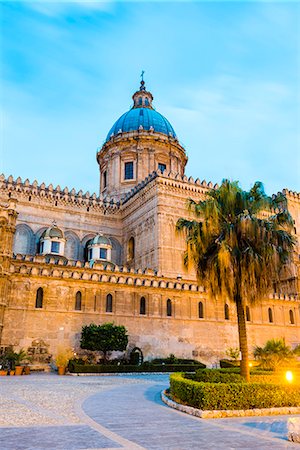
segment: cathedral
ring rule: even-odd
[[[167,356],[172,353],[178,357],[195,358],[207,364],[217,364],[229,348],[238,347],[238,332],[235,305],[226,299],[210,300],[202,287],[198,286],[194,272],[183,266],[184,238],[176,233],[175,226],[179,217],[188,217],[187,199],[202,200],[214,185],[185,175],[187,155],[169,121],[153,107],[153,97],[142,80],[139,90],[133,94],[133,106],[114,123],[97,155],[100,183],[99,193],[94,194],[58,186],[40,184],[19,178],[0,176],[0,343],[2,351],[7,347],[30,349],[32,355],[36,355],[40,352],[55,354],[59,345],[78,348],[82,326],[92,323],[100,324],[110,322],[126,326],[130,345],[140,347],[146,359]],[[282,271],[280,288],[253,306],[249,304],[246,308],[249,348],[250,353],[255,345],[264,345],[268,339],[283,337],[290,346],[300,345],[299,244],[292,263]],[[289,209],[294,221],[294,231],[299,243],[300,218],[300,194],[284,189]]]

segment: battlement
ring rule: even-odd
[[[159,170],[153,172],[140,183],[123,196],[121,200],[121,204],[124,204],[137,193],[143,189],[147,185],[152,181],[157,178],[159,178],[161,183],[167,186],[171,186],[185,191],[189,191],[194,192],[200,194],[204,194],[210,189],[217,189],[219,184],[213,184],[210,180],[207,184],[206,180],[201,181],[198,177],[195,181],[192,176],[188,177],[185,175],[181,176],[180,174],[172,172],[168,173],[162,172],[158,169]]]
[[[204,288],[188,280],[177,280],[165,277],[151,269],[139,269],[135,270],[129,267],[108,264],[96,263],[91,266],[89,262],[85,262],[72,260],[68,260],[53,256],[53,257],[38,255],[34,256],[17,254],[11,259],[10,274],[19,274],[29,276],[37,276],[58,278],[98,282],[107,282],[115,284],[152,287],[153,288],[159,288],[180,290],[198,292],[204,292]]]
[[[98,198],[95,193],[91,194],[89,192],[83,193],[82,189],[77,192],[73,187],[70,191],[66,186],[63,190],[59,185],[55,187],[50,183],[47,187],[44,182],[40,184],[35,180],[31,182],[27,178],[24,182],[19,176],[15,181],[11,174],[8,178],[5,178],[4,174],[0,174],[0,190],[6,192],[9,197],[14,197],[18,199],[26,198],[27,201],[42,200],[47,203],[65,206],[69,205],[87,209],[116,211],[119,207],[119,203],[116,199],[108,197],[109,196],[103,197],[101,194]]]

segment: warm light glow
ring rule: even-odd
[[[287,371],[286,374],[286,379],[288,382],[292,382],[293,380],[293,375],[291,371]]]
[[[252,362],[249,362],[249,367],[251,368],[253,366]]]

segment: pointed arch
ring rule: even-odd
[[[132,235],[128,241],[127,250],[127,259],[129,262],[134,260],[135,256],[135,240],[133,236]]]
[[[247,305],[245,309],[246,315],[246,321],[251,321],[251,317],[250,310],[249,306]]]
[[[13,247],[13,253],[16,254],[31,255],[35,253],[35,249],[34,234],[33,230],[26,224],[18,224],[16,227],[16,231],[14,236]]]
[[[140,300],[140,315],[145,315],[146,313],[146,301],[145,297],[141,297]]]
[[[123,264],[122,263],[123,257],[122,247],[120,243],[117,239],[113,237],[109,237],[110,240],[112,245],[111,256],[111,261],[116,264],[119,265]]]
[[[66,241],[65,245],[65,249],[64,254],[65,252],[65,257],[70,260],[78,260],[79,258],[80,240],[76,233],[70,230],[69,230],[65,232],[65,237]]]
[[[204,318],[204,308],[203,303],[201,300],[198,304],[198,318]]]
[[[226,303],[224,306],[224,314],[225,320],[229,320],[230,319],[229,308],[228,304]]]
[[[106,297],[106,312],[111,313],[113,312],[113,298],[111,294],[109,293]]]
[[[274,319],[273,321],[273,312],[271,308],[269,306],[268,311],[268,315],[269,323],[273,323]]]
[[[44,292],[43,294],[43,289],[44,288],[40,287],[37,289],[36,296],[35,308],[39,309],[43,308],[43,298]]]
[[[167,315],[168,317],[172,316],[172,303],[171,299],[169,299],[167,300],[166,309]]]
[[[78,291],[75,296],[75,310],[77,311],[81,311],[82,307],[82,293],[79,291]]]

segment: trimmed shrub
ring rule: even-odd
[[[139,366],[133,365],[112,365],[106,364],[100,365],[82,365],[72,362],[69,366],[69,371],[73,373],[119,373],[142,372],[172,372],[187,371],[194,372],[199,367],[195,365],[183,365],[177,364],[172,365],[168,364],[158,365],[151,364],[146,362]]]
[[[220,383],[240,383],[245,382],[245,379],[238,373],[236,373],[232,371],[223,371],[216,369],[200,369],[202,370],[197,370],[195,376],[194,375],[194,380],[199,382]]]
[[[174,365],[180,364],[181,365],[195,365],[199,367],[200,368],[206,368],[206,365],[196,360],[190,359],[184,359],[173,357],[172,356],[174,355],[172,355],[166,358],[156,358],[150,361],[151,364],[159,365],[163,364]]]
[[[240,367],[240,361],[235,361],[226,359],[222,359],[221,361],[220,359],[220,367],[223,368],[229,368]]]
[[[291,406],[300,406],[300,392],[299,387],[291,385],[281,385],[261,383],[208,383],[193,381],[189,379],[185,379],[182,373],[178,373],[170,375],[170,392],[174,399],[194,407],[204,410],[229,410],[244,409],[265,408]]]

